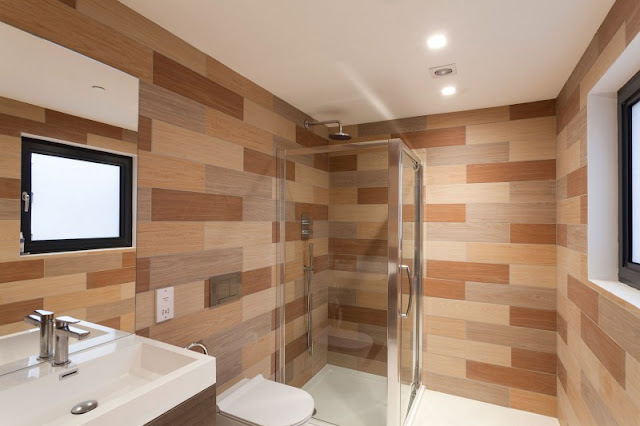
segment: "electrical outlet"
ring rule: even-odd
[[[156,323],[158,323],[174,318],[174,287],[165,287],[167,288],[156,289]]]

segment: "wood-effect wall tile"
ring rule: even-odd
[[[590,317],[597,322],[598,316],[598,294],[593,290],[569,274],[567,282],[567,294],[568,298]]]
[[[248,148],[267,154],[273,155],[273,136],[268,132],[253,126],[215,109],[211,108],[206,108],[206,133],[214,137]]]
[[[249,99],[265,107],[270,108],[275,107],[274,97],[270,92],[256,84],[210,56],[206,56],[206,76],[211,80],[221,85],[245,98]]]
[[[557,315],[555,310],[547,310],[516,306],[510,306],[510,325],[515,326],[533,328],[554,331],[557,329]]]
[[[205,188],[205,165],[203,164],[171,157],[158,155],[144,151],[141,151],[138,158],[138,185],[145,187],[164,188],[164,189],[188,191],[204,192]]]
[[[206,192],[213,194],[222,194],[237,197],[251,196],[252,197],[271,199],[273,190],[272,185],[272,180],[270,177],[246,173],[215,166],[206,165]]]
[[[527,103],[512,105],[509,107],[510,117],[511,120],[516,120],[540,117],[552,116],[556,115],[555,99],[554,99],[540,101]]]
[[[475,164],[467,165],[467,182],[472,183],[495,182],[529,181],[554,180],[556,169],[555,160],[542,160],[538,161],[530,161],[488,164]]]
[[[513,367],[550,374],[555,374],[557,366],[557,357],[555,353],[539,352],[516,348],[511,348],[511,362]]]
[[[466,220],[466,204],[430,204],[425,209],[425,222],[447,222],[451,223],[453,222],[464,223]]]
[[[11,262],[0,263],[0,283],[16,281],[20,281],[40,278],[44,277],[45,263],[42,259],[40,260],[27,260]]]
[[[457,145],[465,145],[466,135],[465,127],[453,127],[451,128],[447,128],[421,131],[417,132],[394,135],[401,138],[407,145],[413,149],[430,148]]]
[[[136,267],[128,267],[119,269],[93,272],[87,274],[87,289],[89,289],[134,282],[136,278]]]
[[[242,220],[243,216],[243,201],[241,197],[215,194],[204,194],[200,193],[159,189],[154,188],[152,191],[152,221],[233,221]]]
[[[459,165],[489,163],[499,163],[509,161],[509,146],[508,142],[500,142],[489,144],[477,145],[445,146],[447,147],[428,148],[427,151],[426,163],[430,166]]]
[[[508,283],[509,279],[509,265],[503,265],[479,263],[460,262],[427,260],[427,277],[433,278],[496,283]]]
[[[510,242],[514,243],[537,244],[556,244],[556,225],[550,224],[516,224],[512,223],[510,226]]]
[[[502,106],[500,107],[478,109],[467,111],[439,114],[432,115],[428,116],[427,129],[446,128],[450,127],[467,126],[505,121],[509,120],[509,106]]]
[[[493,365],[474,361],[467,361],[467,378],[530,391],[550,395],[556,395],[556,382],[555,375],[547,374],[526,370]]]
[[[206,110],[205,106],[198,103],[193,100],[177,94],[159,86],[141,81],[140,83],[139,110],[140,115],[146,117],[163,121],[177,126],[186,128],[194,131],[203,133],[205,130],[205,118]]]

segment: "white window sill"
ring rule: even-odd
[[[640,311],[640,290],[618,281],[589,279],[590,282],[616,297],[628,303]]]

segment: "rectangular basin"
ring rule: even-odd
[[[65,367],[53,367],[48,363],[0,377],[0,410],[3,420],[13,425],[65,425],[88,424],[94,425],[143,424],[155,418],[215,383],[215,359],[207,356],[141,337],[132,335],[70,356],[73,365]],[[98,400],[98,408],[85,414],[75,415],[70,413],[72,406],[87,400]]]

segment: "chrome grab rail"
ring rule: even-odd
[[[411,309],[412,305],[414,289],[414,281],[411,275],[411,270],[409,265],[399,265],[400,269],[405,269],[406,271],[409,282],[409,300],[407,308],[405,313],[400,312],[400,317],[403,318],[407,318]]]

